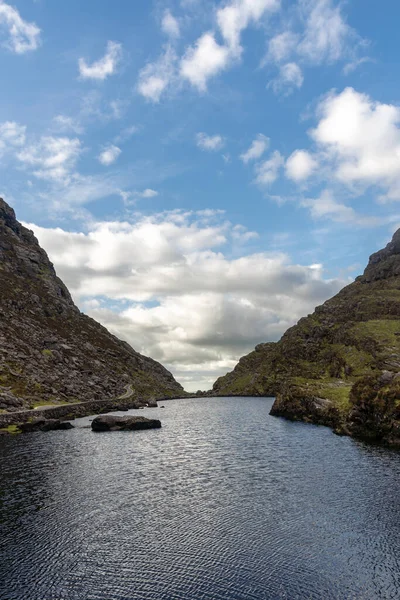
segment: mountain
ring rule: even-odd
[[[372,255],[364,274],[291,328],[283,336],[279,342],[261,344],[252,352],[241,359],[235,369],[215,382],[212,392],[217,395],[248,395],[277,396],[270,414],[332,426],[336,432],[400,446],[400,229],[386,248]]]
[[[138,398],[176,397],[182,395],[183,388],[164,367],[155,361],[140,354],[108,332],[103,326],[80,312],[74,303],[67,288],[57,276],[53,266],[44,250],[40,247],[34,234],[17,221],[13,209],[0,198],[0,411],[14,410],[38,404],[51,404],[56,401],[69,402],[114,398],[126,392]]]

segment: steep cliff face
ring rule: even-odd
[[[368,439],[400,443],[400,229],[386,248],[372,255],[363,275],[285,333],[278,343],[259,345],[256,350],[240,360],[234,371],[218,379],[214,385],[213,392],[220,395],[238,394],[249,395],[278,396],[271,413],[291,418],[327,424],[345,433],[352,433]]]
[[[68,402],[111,398],[120,395],[127,389],[132,390],[135,397],[151,398],[182,395],[183,389],[163,366],[151,359],[140,355],[126,343],[119,340],[94,320],[82,314],[74,304],[66,287],[56,274],[52,264],[32,233],[17,221],[13,210],[0,198],[0,410],[14,410],[41,402],[50,404],[56,401]]]

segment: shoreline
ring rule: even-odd
[[[123,411],[144,408],[142,407],[156,408],[159,402],[163,402],[170,399],[181,399],[181,397],[173,398],[169,398],[148,399],[140,400],[132,398],[87,401],[85,402],[56,405],[43,408],[31,409],[0,414],[0,429],[10,426],[30,422],[38,418],[51,419],[60,419],[66,421],[88,416],[114,411]]]

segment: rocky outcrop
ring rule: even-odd
[[[150,358],[141,355],[126,343],[118,339],[97,322],[80,312],[75,305],[67,288],[58,277],[44,250],[39,245],[33,233],[19,223],[12,208],[0,198],[0,411],[17,411],[40,403],[51,404],[116,398],[125,392],[134,400],[184,396],[183,389],[163,366]]]
[[[132,417],[130,416],[122,417],[110,415],[98,416],[93,420],[91,426],[93,431],[97,432],[129,430],[143,430],[148,429],[161,428],[161,421],[154,419],[149,419],[142,417]]]
[[[57,419],[52,419],[38,418],[28,422],[26,422],[19,425],[19,428],[22,433],[27,433],[39,431],[57,431],[73,429],[74,427],[72,424],[66,421],[61,421]]]
[[[213,390],[214,395],[246,395],[277,396],[271,414],[332,426],[338,433],[345,433],[373,441],[395,445],[400,443],[400,229],[386,248],[372,255],[364,273],[335,296],[287,331],[278,343],[261,344],[251,353],[241,359],[233,371],[215,382]]]

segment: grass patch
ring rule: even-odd
[[[374,338],[383,346],[393,346],[398,347],[400,342],[399,335],[400,337],[400,320],[396,319],[391,320],[374,320],[358,323],[354,326],[353,330],[356,335],[364,337],[369,336]]]
[[[33,407],[34,409],[39,408],[43,406],[55,407],[58,404],[54,404],[54,401],[48,400],[39,400],[34,402]]]
[[[352,385],[352,383],[339,382],[334,379],[322,381],[309,380],[299,377],[298,377],[293,380],[298,389],[301,389],[306,396],[313,396],[323,398],[331,401],[338,410],[342,413],[346,413],[351,409],[350,396],[350,392]]]
[[[0,431],[6,432],[13,435],[20,434],[21,432],[21,431],[17,425],[9,425],[8,427],[2,428],[1,427]]]

